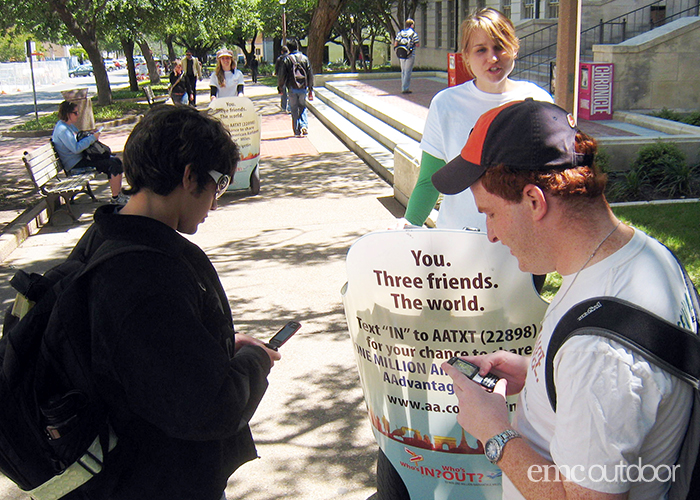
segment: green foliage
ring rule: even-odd
[[[0,36],[0,61],[25,61],[27,56],[26,43],[25,43],[29,36],[13,28]],[[36,43],[37,51],[42,52],[43,48],[42,44]]]
[[[700,233],[697,229],[697,222],[700,218],[700,203],[676,203],[678,204],[649,205],[629,207],[613,207],[614,214],[626,224],[636,227],[670,248],[679,258],[687,270],[694,283],[700,283]],[[561,276],[557,273],[548,273],[542,293],[545,299],[550,301],[561,285]]]
[[[643,146],[639,150],[636,159],[631,169],[637,170],[646,177],[649,183],[653,184],[659,184],[665,181],[667,176],[667,170],[677,164],[685,164],[686,160],[685,155],[675,143],[669,142],[657,142]]]
[[[663,107],[662,111],[651,113],[651,116],[653,116],[664,119],[683,123],[695,126],[700,126],[700,111],[696,111],[689,113],[685,114],[673,111]]]
[[[636,159],[629,171],[623,174],[611,173],[606,196],[610,202],[681,198],[697,196],[700,192],[700,165],[688,165],[686,156],[674,142],[658,142],[641,147]]]
[[[700,203],[678,203],[674,204],[652,205],[629,207],[613,207],[613,213],[627,224],[636,227],[665,244],[677,255],[686,268],[694,283],[700,283],[700,233],[697,229],[697,222],[700,218]]]

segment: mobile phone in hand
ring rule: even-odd
[[[480,368],[476,365],[457,357],[453,357],[447,362],[450,364],[470,379],[484,387],[488,392],[492,392],[496,384],[500,378],[490,373],[482,377],[479,373]]]
[[[267,347],[276,351],[290,338],[301,328],[301,324],[295,321],[289,321],[286,325],[279,330],[265,345]]]

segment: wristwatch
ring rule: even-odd
[[[484,446],[486,458],[495,465],[501,458],[505,444],[512,439],[521,437],[521,435],[514,430],[509,429],[489,439]]]

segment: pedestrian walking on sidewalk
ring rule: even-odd
[[[419,38],[414,29],[414,20],[409,18],[405,23],[405,28],[398,33],[395,38],[394,45],[395,51],[399,60],[401,69],[402,93],[407,94],[411,93],[410,89],[410,85],[413,67],[415,62],[416,49],[419,45]]]
[[[251,57],[249,64],[249,67],[251,71],[251,78],[253,83],[257,83],[259,67],[259,62],[254,54],[252,54]]]
[[[487,7],[462,22],[461,52],[467,68],[474,76],[473,80],[440,91],[431,102],[421,142],[422,155],[418,180],[409,200],[404,220],[412,225],[422,226],[435,206],[439,194],[431,182],[431,176],[447,162],[459,155],[477,119],[485,112],[508,102],[532,97],[537,100],[552,102],[552,98],[545,90],[530,82],[510,80],[509,75],[513,70],[519,47],[519,42],[512,22],[500,12]],[[485,215],[478,213],[471,190],[466,190],[458,194],[445,196],[441,203],[437,224],[439,228],[454,229],[474,228],[486,232]]]
[[[280,86],[278,85],[277,89],[279,94],[281,97],[280,106],[283,111],[289,113],[290,109],[288,99],[287,87],[284,85]],[[275,63],[275,76],[279,76],[282,69],[281,69],[285,59],[289,53],[289,49],[285,46],[282,46],[280,55],[277,59]]]
[[[191,105],[196,107],[196,84],[197,80],[202,80],[202,63],[195,57],[193,57],[192,51],[188,49],[185,57],[182,61],[183,71],[188,82],[189,87],[192,92],[193,98],[189,101]]]
[[[91,254],[103,245],[135,246],[134,250],[112,256],[83,277],[88,301],[83,307],[90,334],[89,348],[81,349],[106,408],[107,417],[118,440],[101,473],[64,499],[132,500],[137,499],[162,500],[185,499],[220,500],[232,473],[243,464],[258,457],[248,423],[267,389],[267,376],[280,355],[255,338],[234,331],[229,301],[213,265],[202,249],[181,234],[193,235],[226,190],[239,160],[239,150],[222,124],[189,106],[161,106],[150,110],[131,132],[124,149],[125,172],[130,186],[130,201],[123,207],[106,205],[97,209],[94,222],[72,252],[77,255]]]
[[[308,134],[308,123],[306,102],[307,94],[309,100],[313,100],[313,75],[308,58],[298,50],[297,41],[291,40],[286,43],[290,53],[284,60],[278,75],[278,88],[285,86],[288,92],[288,97],[290,105],[292,118],[292,125],[295,136],[300,137],[304,136]]]

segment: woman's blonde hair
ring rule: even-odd
[[[519,40],[516,35],[514,26],[509,18],[500,12],[491,8],[486,8],[478,11],[463,21],[461,28],[462,33],[461,44],[461,50],[465,64],[468,53],[469,43],[472,35],[476,29],[482,29],[514,58],[517,56],[520,46]]]
[[[224,57],[217,57],[217,62],[215,72],[220,87],[226,87],[225,80],[225,72],[221,65],[221,61]],[[233,72],[237,65],[237,61],[230,55],[231,61],[231,71]]]

